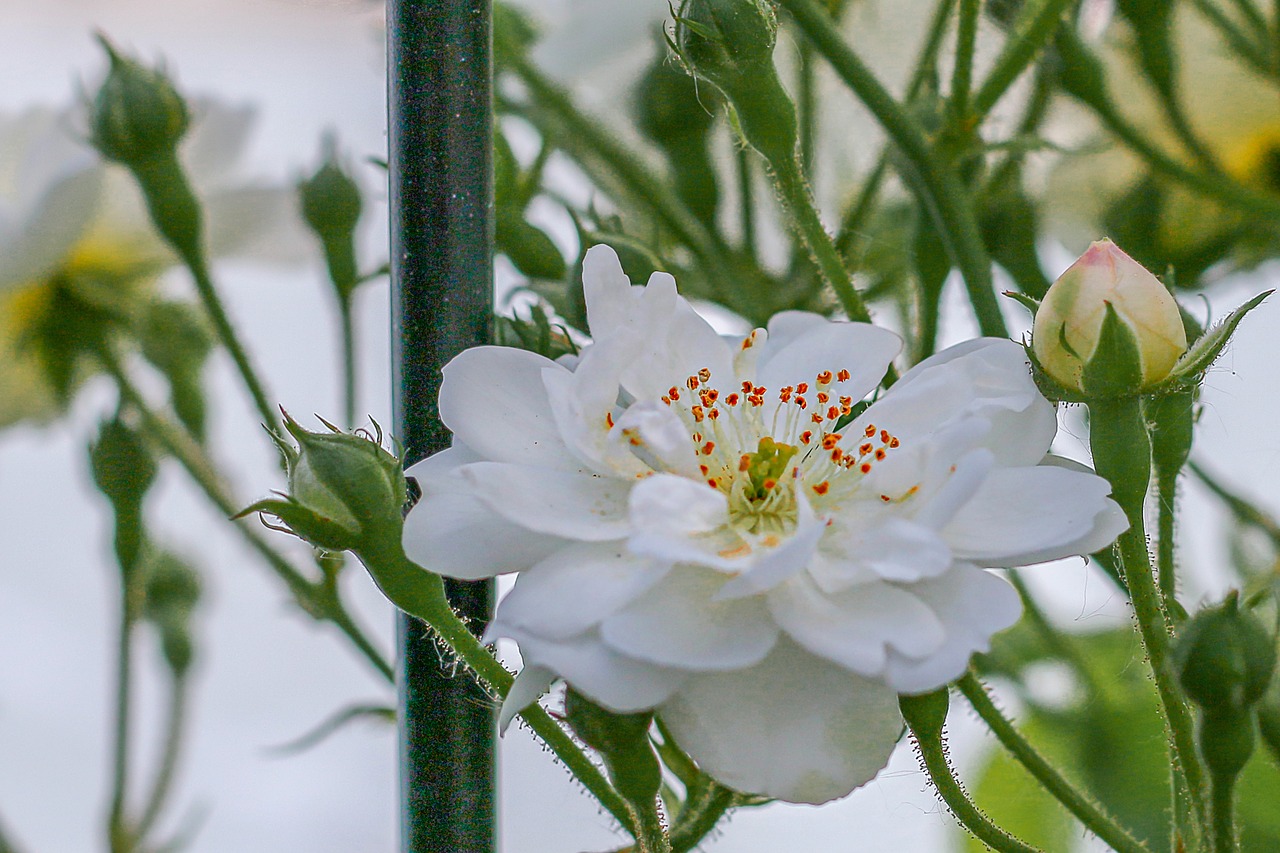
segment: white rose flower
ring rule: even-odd
[[[438,406],[455,445],[412,468],[425,494],[405,525],[408,556],[445,575],[469,579],[521,571],[487,633],[518,641],[526,666],[504,710],[508,715],[534,699],[555,675],[617,713],[655,708],[682,748],[706,771],[730,787],[794,802],[819,803],[843,796],[881,770],[902,730],[896,694],[931,691],[964,673],[971,655],[1020,616],[1020,601],[1010,585],[984,567],[1020,566],[1093,551],[1108,545],[1127,525],[1102,478],[1045,461],[1057,425],[1053,407],[1036,391],[1022,347],[1007,340],[979,339],[944,351],[913,368],[865,411],[858,411],[902,346],[898,336],[875,326],[786,311],[738,342],[726,342],[677,293],[673,277],[656,272],[646,287],[632,287],[611,248],[590,249],[582,274],[593,342],[571,368],[522,350],[481,346],[448,364]]]

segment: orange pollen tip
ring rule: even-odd
[[[709,467],[702,463],[699,467],[701,472],[705,477],[709,472]]]
[[[896,437],[892,437],[889,442],[888,447],[897,449],[900,445],[900,440]]]
[[[702,446],[701,451],[704,455],[710,455],[714,451],[715,447],[715,442],[708,441]]]
[[[739,395],[736,393],[730,393],[725,399],[726,404],[730,406],[736,406],[740,399]]]
[[[686,385],[690,391],[696,391],[700,383],[697,376],[691,376],[686,380]]]
[[[707,416],[711,419],[714,420],[718,419],[719,415],[719,410],[713,408],[709,411]]]
[[[671,404],[671,400],[669,396],[665,396],[660,397],[663,403],[669,406]]]
[[[877,429],[874,425],[868,425],[865,430],[865,436],[869,438],[875,436]]]
[[[880,439],[882,443],[888,443],[892,437],[886,430],[880,430]]]
[[[764,481],[763,486],[765,490],[771,490],[775,488],[778,482],[774,479],[770,478]]]
[[[861,473],[865,474],[869,473],[872,467],[870,463],[864,463],[860,466]]]
[[[704,367],[698,371],[697,375],[700,381],[705,383],[710,380],[711,375],[711,371],[707,368]]]
[[[836,447],[831,452],[831,458],[834,463],[838,464],[842,461],[844,454],[842,448]]]
[[[695,432],[691,435],[695,443],[700,443],[703,439],[703,435],[699,432]]]
[[[842,406],[840,409],[841,416],[848,416],[852,414],[852,406]]]
[[[880,448],[875,451],[875,457],[878,461],[884,459],[886,454],[884,449]]]
[[[842,382],[850,380],[850,371],[846,369],[841,369],[837,374],[837,379]]]
[[[744,350],[748,349],[752,347],[754,342],[755,332],[745,338],[742,343],[742,349]]]
[[[761,396],[767,393],[767,388],[760,386],[755,386],[751,389],[751,393],[757,396]]]
[[[811,419],[813,423],[818,424],[822,423],[824,419],[820,413],[815,412],[811,415]]]
[[[812,431],[807,431],[802,432],[799,438],[802,444],[809,444],[812,440]]]
[[[679,400],[680,396],[679,389],[675,386],[673,386],[669,389],[668,394],[672,400]]]
[[[829,407],[827,411],[827,418],[834,421],[838,418],[840,414],[840,410],[836,407]]]
[[[696,422],[701,422],[705,416],[704,408],[701,406],[696,405],[691,408],[691,412]]]
[[[707,483],[713,488],[718,488],[718,480],[715,478],[708,478]]]
[[[872,445],[869,443],[865,443],[859,446],[859,454],[863,456],[868,455],[872,450]]]
[[[614,422],[613,417],[611,412],[607,412],[605,416],[605,421],[607,428],[612,429]]]
[[[881,500],[887,503],[892,501],[891,500],[890,496],[881,494],[883,495],[880,495]]]
[[[740,459],[738,471],[745,472],[749,470],[751,458],[749,454],[743,454]]]
[[[829,490],[830,486],[829,482],[825,480],[811,487],[817,495],[825,495]]]
[[[749,381],[744,381],[742,384],[742,390],[741,388],[743,394],[751,394],[753,389],[753,384]]]
[[[819,403],[824,405],[829,402],[830,398],[829,394],[825,392],[819,392],[816,396]]]
[[[852,398],[848,396],[840,396],[839,401],[840,405],[846,407],[852,407]]]
[[[807,393],[809,389],[808,384],[802,382],[797,385],[795,389],[797,393],[802,394]]]
[[[641,446],[644,442],[638,437],[634,437],[634,436],[629,439],[629,443],[633,446]]]
[[[763,405],[764,401],[763,397],[753,394],[747,398],[749,403],[754,406],[759,407]]]
[[[835,448],[841,438],[840,434],[836,433],[829,433],[823,437],[822,442],[823,449],[828,450]]]
[[[827,370],[817,374],[816,381],[821,385],[827,385],[831,383],[833,378],[832,371]]]
[[[796,405],[802,410],[807,409],[807,400],[802,396],[798,396],[796,399]]]

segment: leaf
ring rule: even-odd
[[[298,754],[319,744],[344,727],[355,721],[367,719],[389,723],[394,723],[396,718],[396,709],[379,705],[366,704],[349,706],[333,713],[310,731],[295,739],[268,749],[271,754],[282,756]]]
[[[1173,368],[1170,379],[1174,381],[1190,381],[1204,372],[1219,357],[1229,341],[1236,328],[1247,313],[1255,308],[1275,290],[1268,290],[1256,296],[1234,311],[1219,324],[1199,338],[1176,363]]]

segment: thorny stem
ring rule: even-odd
[[[134,385],[113,353],[104,349],[98,355],[105,369],[114,378],[124,401],[138,413],[146,430],[166,451],[175,458],[218,511],[229,518],[242,508],[228,493],[207,453],[183,428],[152,409]],[[336,594],[321,595],[319,585],[308,580],[245,521],[232,523],[247,544],[255,550],[288,588],[301,608],[315,619],[332,622],[388,682],[394,681],[394,672],[391,666],[355,623]]]
[[[421,620],[431,628],[438,640],[462,661],[480,682],[498,698],[506,698],[514,678],[457,616],[449,605],[441,578],[409,560],[399,548],[399,537],[392,537],[394,547],[357,554],[385,596],[402,611]],[[640,838],[641,827],[637,827],[629,806],[564,729],[542,708],[535,702],[520,712],[524,721],[566,767],[634,837]]]
[[[737,793],[710,780],[705,787],[686,798],[684,805],[671,830],[671,843],[674,853],[686,853],[694,848],[715,826],[724,815],[737,801]]]
[[[991,261],[982,240],[976,216],[958,176],[938,164],[920,126],[896,101],[844,41],[827,14],[812,0],[780,0],[780,5],[787,9],[817,49],[874,115],[901,151],[913,174],[911,184],[918,184],[920,200],[936,222],[956,266],[960,269],[983,336],[1008,337],[1008,331],[995,296]]]
[[[956,681],[956,686],[1001,743],[1039,783],[1091,832],[1096,835],[1118,853],[1149,853],[1148,848],[1137,840],[1098,804],[1073,786],[1032,746],[1002,713],[992,700],[985,687],[972,671]]]

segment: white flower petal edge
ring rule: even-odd
[[[1023,349],[1008,340],[981,339],[948,349],[918,365],[868,407],[861,406],[902,346],[897,336],[876,327],[787,311],[735,343],[721,338],[680,297],[670,276],[655,274],[645,288],[631,284],[612,250],[597,245],[584,261],[584,291],[594,340],[573,362],[555,363],[510,350],[479,347],[446,367],[440,415],[455,432],[455,448],[412,469],[423,481],[425,498],[406,521],[405,548],[423,565],[461,578],[522,571],[486,635],[517,640],[528,671],[503,711],[508,717],[533,700],[552,672],[601,705],[617,712],[656,708],[682,747],[706,770],[732,788],[812,804],[845,795],[874,776],[887,760],[902,728],[895,695],[937,689],[963,673],[971,657],[1021,614],[1017,593],[990,568],[1026,565],[1101,549],[1125,528],[1103,480],[1046,456],[1057,427],[1054,409],[1036,390]]]

